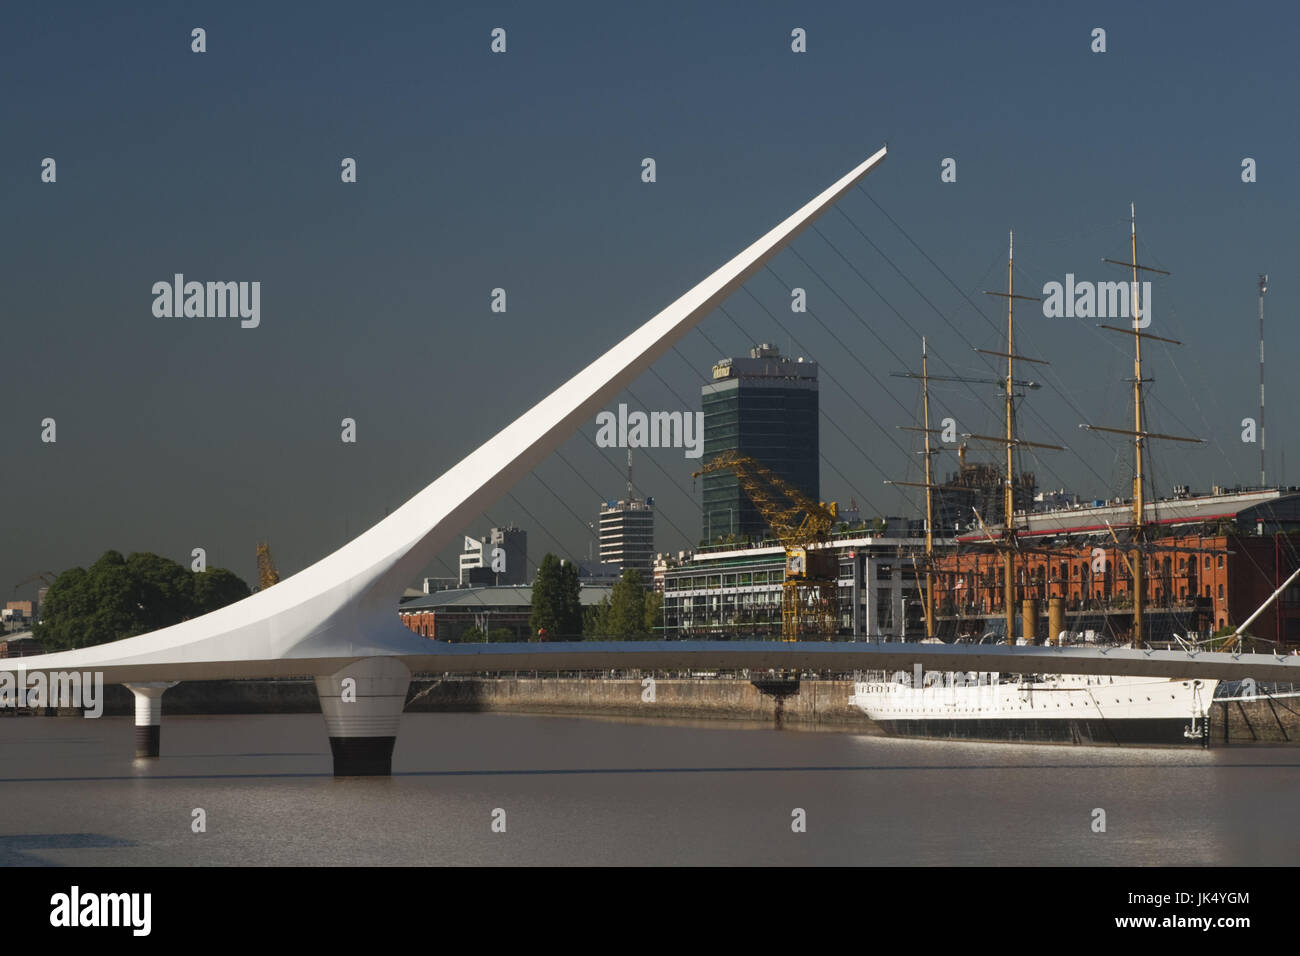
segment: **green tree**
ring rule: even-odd
[[[606,622],[609,603],[608,595],[599,602],[583,608],[583,634],[586,639],[605,639]]]
[[[538,640],[540,631],[544,631],[547,640],[580,640],[583,633],[583,618],[579,594],[580,585],[576,566],[569,562],[563,562],[553,554],[547,553],[539,566],[532,589],[532,609],[530,617],[530,640]]]
[[[580,596],[581,584],[576,563],[568,561],[561,564],[561,593],[564,612],[565,629],[562,633],[565,640],[581,640],[583,635],[583,609]]]
[[[89,569],[72,568],[59,575],[48,591],[42,609],[42,620],[34,626],[34,635],[48,650],[67,649],[96,645],[166,627],[216,609],[250,594],[247,584],[229,571],[218,569],[197,574],[168,559],[149,553],[134,553],[125,559],[118,551],[106,551]]]
[[[194,574],[176,562],[152,553],[133,553],[126,559],[125,567],[133,586],[133,598],[138,610],[134,616],[133,633],[140,633],[165,627],[194,616],[195,606]]]
[[[643,639],[649,636],[646,624],[646,594],[639,571],[627,568],[611,590],[608,607],[605,612],[605,626],[606,636],[619,639]]]
[[[43,601],[41,619],[33,625],[33,635],[47,648],[54,649],[84,646],[83,635],[85,628],[84,624],[94,609],[89,590],[89,573],[79,566],[62,572],[50,586]]]
[[[60,621],[56,614],[54,624],[61,627],[59,633],[68,642],[49,646],[71,648],[105,643],[143,632],[145,628],[137,606],[136,588],[123,556],[117,551],[107,551],[87,570],[82,592],[75,601],[81,612],[76,619]],[[45,644],[42,636],[34,635]]]
[[[644,602],[644,617],[646,632],[652,637],[662,631],[663,625],[662,609],[663,605],[663,594],[652,590],[646,592]]]
[[[203,614],[227,605],[248,596],[251,592],[247,584],[231,571],[223,568],[214,568],[201,572],[193,573],[193,585],[196,614]]]

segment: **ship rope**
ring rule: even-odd
[[[1118,739],[1104,713],[1091,688],[1092,684],[1085,684],[1088,697],[1096,708],[1100,719],[1106,731],[1111,737],[1113,742],[1116,746],[1120,745]]]

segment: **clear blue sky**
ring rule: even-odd
[[[622,396],[633,408],[694,409],[712,361],[766,339],[823,363],[823,495],[887,514],[915,513],[882,479],[917,472],[902,425],[918,408],[915,385],[889,374],[915,362],[925,334],[938,372],[988,370],[969,347],[1000,348],[999,304],[979,292],[1004,287],[1007,229],[1016,228],[1020,290],[1036,295],[1047,280],[1125,278],[1099,261],[1128,256],[1128,202],[1136,201],[1142,257],[1174,273],[1156,286],[1154,330],[1187,344],[1151,349],[1152,428],[1206,437],[1203,449],[1159,448],[1157,485],[1256,482],[1258,447],[1240,442],[1240,419],[1257,414],[1256,272],[1269,271],[1270,477],[1300,475],[1300,457],[1288,408],[1297,306],[1293,6],[1282,4],[656,4],[301,4],[7,5],[0,15],[4,348],[0,591],[30,573],[90,563],[106,548],[155,551],[186,562],[193,546],[252,581],[256,540],[268,539],[284,573],[304,568],[382,517],[578,368],[887,140],[890,158],[833,212],[753,280],[717,314]],[[1024,310],[1019,351],[1052,361],[1022,420],[1024,436],[1071,446],[1034,462],[1040,484],[1095,495],[1123,490],[1129,452],[1075,426],[1127,421],[1128,344],[1089,323]],[[532,561],[554,549],[585,557],[600,498],[621,492],[622,455],[576,437],[466,532],[512,521],[529,530]],[[261,281],[262,326],[247,331],[231,320],[155,319],[150,287],[179,271],[191,279]],[[636,484],[660,504],[659,550],[691,546],[699,535],[698,497],[680,451],[640,455]],[[991,394],[941,389],[935,410],[975,433],[996,427]],[[789,313],[790,285],[805,286],[817,320]],[[358,420],[359,443],[339,441],[341,418]],[[340,183],[342,157],[357,158],[359,182]],[[957,286],[953,287],[880,211],[882,207]],[[507,53],[489,52],[491,28],[507,29]],[[1258,160],[1258,183],[1241,183],[1242,157]],[[507,289],[508,312],[489,312],[492,288]],[[1093,27],[1107,29],[1107,53],[1089,52]],[[39,441],[43,418],[57,419],[57,444]],[[194,26],[207,29],[207,53],[189,51]],[[792,28],[806,29],[808,53],[790,52]],[[56,158],[57,183],[40,182],[42,158]],[[957,183],[939,182],[944,157],[957,160]],[[645,156],[657,160],[657,183],[639,180]],[[427,573],[451,574],[453,554]]]

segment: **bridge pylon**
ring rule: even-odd
[[[130,682],[124,685],[133,693],[135,704],[135,757],[152,759],[160,757],[160,741],[163,693],[179,682],[173,681]]]
[[[315,681],[330,743],[335,777],[391,775],[392,755],[412,673],[400,660],[390,657],[371,657],[358,660],[329,675],[316,677]]]

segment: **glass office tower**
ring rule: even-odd
[[[713,381],[701,388],[704,419],[704,463],[725,451],[750,456],[816,501],[820,498],[819,441],[819,397],[816,363],[781,357],[778,347],[765,344],[751,349],[749,356],[724,359],[713,367]],[[703,476],[702,538],[711,543],[733,536],[742,543],[768,535],[767,524],[730,469]]]

